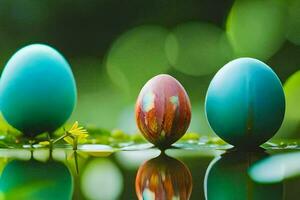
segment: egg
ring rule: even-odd
[[[3,170],[1,175],[0,182],[0,189],[1,195],[5,199],[37,200],[41,199],[46,200],[71,200],[73,195],[74,185],[72,176],[67,166],[60,162],[54,161],[41,162],[34,160],[25,161],[17,160],[13,160],[6,165]]]
[[[136,191],[137,196],[139,200],[146,199],[181,199],[185,200],[190,199],[191,194],[192,190],[192,177],[190,171],[186,165],[178,160],[175,159],[164,154],[157,157],[147,161],[139,167],[137,174],[135,183]]]
[[[189,98],[184,88],[176,79],[169,75],[162,74],[154,77],[147,82],[142,89],[138,97],[135,110],[137,126],[145,138],[150,142],[162,149],[165,149],[182,137],[185,133],[189,126],[191,118],[191,107]]]
[[[267,141],[274,135],[280,127],[284,118],[285,108],[285,97],[281,82],[273,70],[264,63],[256,59],[250,58],[239,58],[227,63],[224,67],[219,70],[212,80],[207,91],[205,103],[206,117],[211,127],[217,135],[227,142],[239,148],[255,148]]]
[[[0,83],[0,103],[2,115],[8,123],[25,134],[26,136],[33,137],[43,132],[52,132],[61,126],[67,121],[74,109],[77,97],[76,86],[75,81],[70,66],[64,57],[56,50],[49,46],[41,44],[33,44],[22,48],[13,55],[7,63],[3,71]]]
[[[262,200],[264,199],[281,200],[284,194],[284,187],[283,183],[270,184],[266,184],[258,183],[251,179],[248,173],[249,169],[262,159],[269,156],[266,153],[257,151],[251,152],[233,151],[222,155],[221,157],[216,157],[209,165],[206,171],[204,181],[204,185],[205,199],[212,200],[219,200],[221,196],[221,200],[244,199],[258,199]]]

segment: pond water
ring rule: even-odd
[[[80,150],[76,151],[57,148],[52,151],[45,149],[37,149],[32,151],[28,149],[0,149],[0,199],[87,199],[102,199],[107,200],[122,199],[126,200],[143,199],[155,199],[159,200],[168,199],[172,200],[179,199],[239,200],[244,199],[298,199],[300,195],[300,151],[295,148],[291,149],[269,148],[252,152],[243,152],[232,150],[226,150],[215,147],[205,147],[178,149],[169,149],[163,155],[159,150],[151,148],[129,148],[113,152],[108,148],[101,148],[101,150],[88,151]]]

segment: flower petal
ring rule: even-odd
[[[73,139],[70,137],[68,136],[64,138],[65,141],[70,144],[73,145]]]
[[[75,121],[75,122],[72,126],[70,130],[71,131],[78,128],[79,123],[77,122],[79,121]]]

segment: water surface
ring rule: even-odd
[[[239,199],[298,199],[300,195],[300,151],[296,149],[269,148],[265,150],[249,152],[243,152],[232,150],[219,150],[215,147],[197,147],[199,148],[171,149],[163,153],[156,149],[128,149],[115,152],[107,151],[76,151],[59,148],[49,151],[49,149],[36,149],[32,151],[28,149],[0,149],[0,169],[1,173],[0,184],[0,199],[102,199],[107,200],[122,199],[126,200],[141,199],[194,199],[225,200]]]

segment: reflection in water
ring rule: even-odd
[[[90,161],[86,166],[82,174],[81,179],[81,189],[84,195],[87,199],[110,200],[118,199],[122,191],[123,187],[123,178],[122,174],[120,170],[115,163],[108,159],[104,158],[97,158]]]
[[[121,166],[129,170],[131,169],[136,170],[141,164],[150,159],[156,157],[160,154],[160,150],[151,148],[153,149],[151,149],[138,151],[121,151],[116,154],[116,158],[118,162],[119,162]],[[152,145],[151,146],[152,148]]]
[[[300,153],[298,152],[294,152],[292,153],[279,154],[277,155],[271,156],[261,160],[257,163],[254,165],[252,165],[248,172],[251,178],[256,181],[258,182],[265,183],[273,183],[280,182],[286,179],[293,177],[299,176],[300,174]]]
[[[223,155],[213,160],[210,164],[206,172],[204,186],[206,200],[233,200],[252,199],[259,200],[270,199],[274,200],[279,199],[283,199],[283,183],[269,184],[260,184],[253,181],[251,179],[248,175],[247,171],[256,161],[268,156],[266,153],[260,152],[253,153],[237,152],[231,152]]]
[[[73,192],[73,180],[71,174],[69,170],[63,163],[50,160],[46,162],[40,162],[32,159],[28,161],[14,160],[8,163],[5,167],[2,173],[0,180],[0,186],[1,196],[5,199],[10,199],[35,200],[39,199],[48,200],[46,199],[53,200],[51,199],[62,200],[71,199]]]
[[[263,152],[251,153],[232,152],[224,154],[220,157],[221,151],[217,151],[207,148],[208,149],[188,151],[179,149],[173,149],[166,151],[171,156],[183,158],[188,163],[189,169],[184,163],[163,154],[158,156],[160,152],[156,149],[133,151],[122,151],[107,157],[95,157],[80,151],[76,153],[72,150],[55,149],[52,154],[53,157],[49,160],[50,152],[44,149],[34,150],[31,160],[29,150],[0,150],[0,187],[0,199],[17,200],[58,199],[71,199],[73,194],[73,199],[107,199],[111,200],[124,199],[129,200],[138,198],[147,200],[204,199],[203,188],[203,181],[206,199],[212,200],[275,199],[299,199],[300,193],[299,189],[300,179],[300,152],[284,153],[280,150],[268,150],[275,155],[270,156]],[[75,160],[76,154],[78,158],[79,173],[76,173]],[[218,156],[207,168],[209,162],[214,156]],[[53,159],[63,161],[62,163],[53,161]],[[140,166],[137,174],[135,174],[139,164]],[[206,170],[206,179],[203,178]],[[195,189],[192,194],[192,185]],[[134,179],[136,188],[133,187]],[[191,175],[193,173],[193,184]],[[67,164],[67,168],[63,163]]]
[[[139,200],[152,200],[177,199],[184,200],[189,199],[192,191],[192,177],[190,172],[186,165],[179,161],[164,154],[163,154],[146,162],[140,166],[137,174],[135,183],[136,187],[136,193]]]

